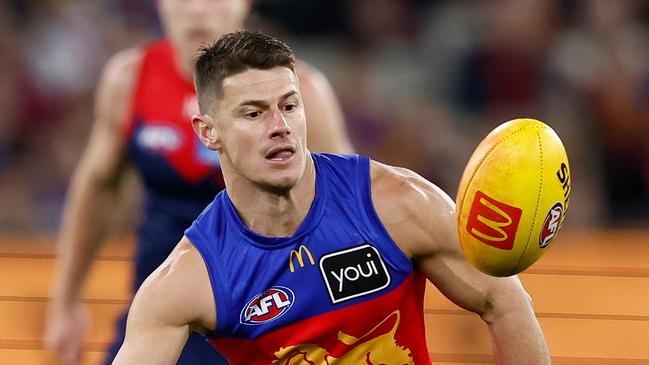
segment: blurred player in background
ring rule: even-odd
[[[250,0],[157,0],[157,6],[167,38],[138,48],[125,50],[114,56],[105,68],[96,93],[94,125],[86,150],[71,181],[59,239],[59,259],[47,321],[46,341],[66,365],[76,363],[81,353],[81,343],[88,326],[87,312],[80,298],[80,291],[92,260],[100,245],[105,239],[120,191],[121,181],[126,170],[133,167],[137,170],[144,186],[144,215],[138,230],[133,291],[137,290],[146,277],[164,261],[195,218],[224,186],[218,156],[209,152],[192,131],[190,118],[198,109],[192,78],[193,62],[199,45],[211,42],[222,34],[242,28],[252,5]],[[297,67],[306,111],[309,116],[309,148],[314,151],[351,152],[351,145],[346,134],[341,110],[328,82],[321,73],[301,62]],[[178,364],[219,364],[223,361],[201,336],[195,334],[190,337]],[[106,363],[111,363],[123,340],[126,314],[118,324],[115,341],[109,351]]]

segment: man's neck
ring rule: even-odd
[[[293,235],[307,215],[315,197],[315,184],[316,174],[313,160],[309,156],[304,174],[287,194],[278,194],[262,190],[258,188],[248,189],[228,189],[228,195],[245,225],[258,234],[270,237],[287,237]],[[229,186],[242,186],[235,183]]]

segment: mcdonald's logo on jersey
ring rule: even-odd
[[[298,259],[297,260],[299,267],[304,267],[305,263],[304,262],[304,254],[306,254],[311,265],[315,265],[314,259],[309,249],[305,245],[300,245],[297,250],[294,249],[290,251],[289,260],[289,268],[291,272],[295,272],[294,257]]]
[[[522,209],[503,203],[488,196],[480,191],[476,191],[467,222],[466,229],[473,237],[486,244],[500,249],[509,250],[513,248],[515,237],[522,213]]]

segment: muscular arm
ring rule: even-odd
[[[314,68],[305,63],[300,62],[297,69],[300,80],[300,87],[307,118],[307,137],[309,150],[316,152],[347,153],[353,152],[353,147],[347,134],[342,110],[328,81],[324,75]]]
[[[79,292],[91,262],[106,233],[116,201],[120,181],[125,165],[125,142],[119,133],[129,107],[135,76],[141,57],[140,51],[128,50],[115,56],[106,66],[96,93],[94,123],[90,138],[85,151],[76,168],[69,187],[58,243],[58,262],[53,289],[53,299],[48,319],[47,338],[49,343],[62,357],[63,363],[73,363],[78,355],[83,328],[85,324],[79,316]]]
[[[492,338],[496,360],[498,365],[537,365],[550,363],[547,347],[539,324],[535,316],[530,298],[523,288],[517,277],[497,278],[482,273],[469,264],[462,254],[456,234],[455,205],[447,195],[433,184],[408,170],[391,167],[373,162],[372,169],[372,191],[374,204],[381,219],[395,241],[416,265],[443,294],[461,307],[479,314],[488,326]]]
[[[155,364],[175,364],[191,331],[205,333],[215,328],[216,324],[215,305],[208,273],[200,254],[185,236],[164,263],[148,277],[138,291],[131,306],[128,316],[125,340],[113,364],[134,364],[138,365]]]

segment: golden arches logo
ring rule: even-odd
[[[479,202],[486,207],[497,213],[501,217],[505,219],[504,221],[497,221],[481,215],[477,215],[477,220],[483,223],[497,233],[498,236],[490,236],[481,232],[474,227],[471,228],[471,233],[485,240],[489,240],[499,242],[506,240],[508,238],[508,234],[502,228],[511,225],[512,219],[506,212],[484,198],[480,198]]]
[[[300,245],[296,251],[295,249],[291,250],[289,257],[289,268],[291,272],[295,272],[294,261],[293,262],[294,255],[297,259],[298,263],[300,267],[304,267],[305,263],[304,262],[303,253],[307,253],[306,254],[312,266],[315,265],[314,259],[309,249],[305,245]]]
[[[512,249],[515,241],[515,237],[522,213],[521,209],[504,203],[488,196],[480,191],[476,192],[467,221],[466,229],[473,237],[486,244],[498,248],[508,250]]]

